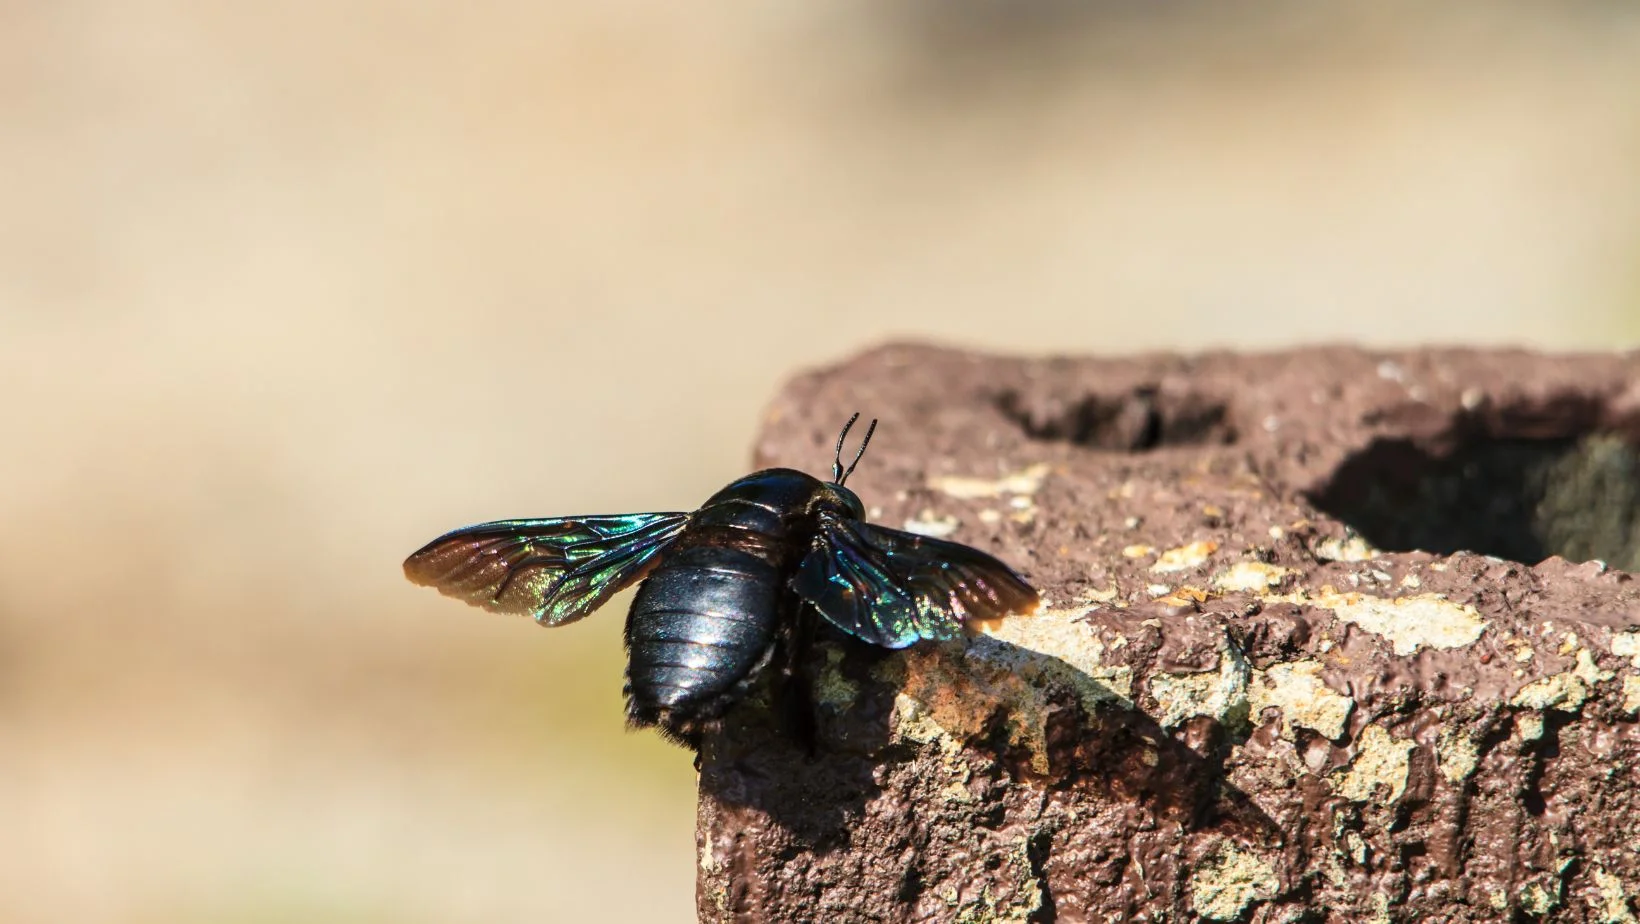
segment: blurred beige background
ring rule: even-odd
[[[692,773],[687,753],[621,730],[622,597],[596,618],[553,632],[463,607],[401,580],[401,557],[443,529],[490,517],[687,508],[742,471],[761,408],[785,375],[894,336],[1029,352],[1275,346],[1323,339],[1611,348],[1640,344],[1640,18],[1632,4],[1587,2],[1429,11],[1417,4],[1274,4],[1252,20],[1206,4],[1078,4],[1057,0],[893,0],[712,9],[653,3],[206,3],[195,0],[0,2],[0,921],[329,922],[688,921],[692,915]]]

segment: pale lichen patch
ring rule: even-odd
[[[1353,801],[1377,800],[1378,787],[1387,789],[1387,803],[1393,803],[1403,795],[1406,787],[1410,764],[1410,755],[1417,745],[1411,741],[1394,739],[1382,726],[1374,724],[1366,727],[1356,742],[1356,756],[1349,766],[1335,775],[1337,792]]]
[[[709,888],[708,898],[720,916],[727,918],[730,911],[730,898],[727,890],[715,881],[708,887],[703,885],[702,888]]]
[[[1601,924],[1637,924],[1636,918],[1629,907],[1628,899],[1621,880],[1601,867],[1596,866],[1593,871],[1593,877],[1600,896],[1599,912]]]
[[[1635,668],[1640,669],[1640,630],[1616,634],[1612,637],[1610,646],[1612,654],[1619,657],[1626,657],[1631,658],[1631,663]]]
[[[1007,516],[1010,521],[1017,523],[1029,523],[1034,520],[1037,508],[1033,500],[1026,496],[1014,496],[1009,499],[1008,505],[1013,511]]]
[[[1520,907],[1530,915],[1541,917],[1547,914],[1559,905],[1559,897],[1556,892],[1552,892],[1539,883],[1531,883],[1522,888],[1520,895]]]
[[[963,476],[939,476],[928,479],[929,486],[953,498],[966,499],[997,498],[1006,495],[1029,495],[1037,492],[1051,467],[1045,463],[1039,463],[1016,472],[993,479]]]
[[[914,534],[934,538],[945,538],[955,533],[960,526],[960,520],[951,515],[939,515],[930,510],[925,509],[914,519],[908,519],[903,522],[903,529]]]
[[[711,828],[702,827],[703,835],[699,852],[699,865],[701,870],[709,875],[714,872],[720,867],[716,859]]]
[[[954,723],[952,727],[946,727],[936,717],[930,703],[925,703],[916,696],[903,692],[896,695],[891,720],[892,733],[900,739],[919,744],[928,744],[965,737],[964,732],[973,733],[977,728],[965,728]]]
[[[1160,709],[1155,721],[1165,728],[1173,728],[1190,718],[1200,715],[1207,716],[1227,725],[1240,725],[1246,721],[1249,707],[1248,694],[1250,667],[1240,651],[1225,638],[1220,642],[1220,659],[1217,671],[1189,674],[1157,673],[1150,678],[1149,688]]]
[[[952,920],[957,924],[1027,924],[1041,906],[1041,890],[1036,880],[1032,878],[1025,881],[1016,893],[1021,900],[1004,905],[992,894],[989,886],[982,888],[979,895],[965,902],[955,902],[950,904],[955,914]]]
[[[1369,857],[1369,849],[1364,838],[1356,831],[1346,831],[1342,837],[1349,856],[1353,864],[1358,867],[1365,866]]]
[[[1273,665],[1266,671],[1253,671],[1248,693],[1251,715],[1255,721],[1265,708],[1273,706],[1281,709],[1284,738],[1293,739],[1293,727],[1309,728],[1330,739],[1337,739],[1343,735],[1348,718],[1355,705],[1354,700],[1329,688],[1320,676],[1323,666],[1320,662],[1310,660]]]
[[[1576,712],[1581,708],[1588,696],[1588,689],[1583,679],[1575,672],[1565,672],[1536,680],[1523,687],[1509,702],[1516,707],[1540,710],[1549,709],[1566,712]]]
[[[1372,905],[1372,912],[1366,924],[1393,924],[1394,920],[1390,913],[1390,900],[1388,895],[1378,892],[1371,897]]]
[[[1640,713],[1640,676],[1625,676],[1623,680],[1622,693],[1623,697],[1622,710],[1631,714]]]
[[[1322,539],[1314,545],[1312,552],[1317,558],[1325,561],[1348,562],[1366,561],[1381,557],[1382,553],[1357,535],[1343,539],[1331,538]]]
[[[1516,721],[1516,733],[1522,742],[1530,742],[1540,740],[1544,734],[1545,727],[1543,716],[1538,713],[1528,713],[1517,716]]]
[[[1219,542],[1208,540],[1195,542],[1162,552],[1150,570],[1154,573],[1172,573],[1194,568],[1204,563],[1219,547]]]
[[[1083,597],[1090,602],[1107,603],[1116,600],[1120,593],[1119,588],[1113,584],[1107,588],[1095,588],[1084,591]]]
[[[1175,727],[1186,719],[1198,715],[1209,714],[1211,707],[1207,704],[1215,695],[1220,679],[1217,672],[1194,674],[1155,674],[1150,681],[1150,691],[1157,701],[1159,710],[1156,720],[1165,728]]]
[[[1396,654],[1402,656],[1414,654],[1422,647],[1453,649],[1475,643],[1489,623],[1481,619],[1473,606],[1455,604],[1438,595],[1432,594],[1387,599],[1365,594],[1323,594],[1309,602],[1333,609],[1338,618],[1389,640]]]
[[[1576,665],[1572,672],[1585,683],[1592,686],[1598,683],[1610,680],[1616,675],[1612,672],[1600,670],[1593,659],[1592,653],[1587,648],[1579,648],[1576,655]]]
[[[1213,585],[1221,590],[1232,592],[1262,592],[1279,585],[1284,577],[1290,573],[1289,569],[1257,561],[1244,561],[1235,564],[1213,576]]]
[[[1056,660],[1073,669],[1081,678],[1070,678],[1087,705],[1112,702],[1131,707],[1133,694],[1133,670],[1127,665],[1110,665],[1105,663],[1106,646],[1099,636],[1080,620],[1086,610],[1045,610],[1028,619],[1007,620],[984,626],[984,636]],[[997,651],[992,657],[1032,675],[1040,675],[1051,670],[1051,665],[1036,665],[1009,660],[1006,651]]]
[[[1278,892],[1280,883],[1272,864],[1258,856],[1226,843],[1202,862],[1191,875],[1190,886],[1193,907],[1197,913],[1210,920],[1231,921],[1238,920],[1253,903],[1271,900]]]
[[[1475,770],[1479,763],[1479,750],[1469,734],[1453,729],[1446,732],[1438,741],[1435,748],[1438,767],[1444,778],[1453,785],[1461,785]]]
[[[860,690],[858,685],[844,676],[840,669],[844,656],[841,649],[828,646],[823,649],[824,661],[816,675],[813,687],[813,696],[818,705],[835,710],[842,710],[859,702]]]

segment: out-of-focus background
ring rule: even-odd
[[[680,922],[692,918],[692,773],[688,754],[622,728],[620,632],[626,597],[593,619],[552,632],[464,607],[402,580],[400,558],[443,529],[491,517],[688,508],[744,469],[761,408],[787,374],[896,336],[1024,352],[1266,347],[1318,340],[1610,348],[1640,343],[1640,13],[1633,4],[1269,4],[1253,17],[1217,4],[1122,4],[1035,0],[868,0],[713,9],[662,3],[207,3],[190,0],[0,2],[0,919],[10,922]]]

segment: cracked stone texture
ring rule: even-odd
[[[875,521],[967,542],[1010,561],[1044,593],[1043,611],[978,626],[963,640],[888,653],[833,639],[818,650],[812,667],[817,750],[808,756],[758,692],[704,742],[700,776],[698,909],[702,921],[1637,921],[1640,880],[1640,586],[1621,568],[1640,568],[1640,358],[1462,351],[1379,353],[1326,348],[1274,354],[1024,360],[894,345],[792,381],[768,411],[755,462],[821,471],[840,422],[856,409],[883,422],[852,483]]]

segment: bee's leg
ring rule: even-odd
[[[816,679],[813,668],[813,612],[809,606],[799,601],[793,607],[794,618],[788,623],[790,628],[782,641],[783,655],[781,659],[778,700],[784,724],[794,739],[811,759],[817,755],[818,731],[813,690]]]
[[[700,753],[702,743],[702,730],[695,728],[680,733],[678,737],[681,744],[693,752],[697,771],[699,767]]]

